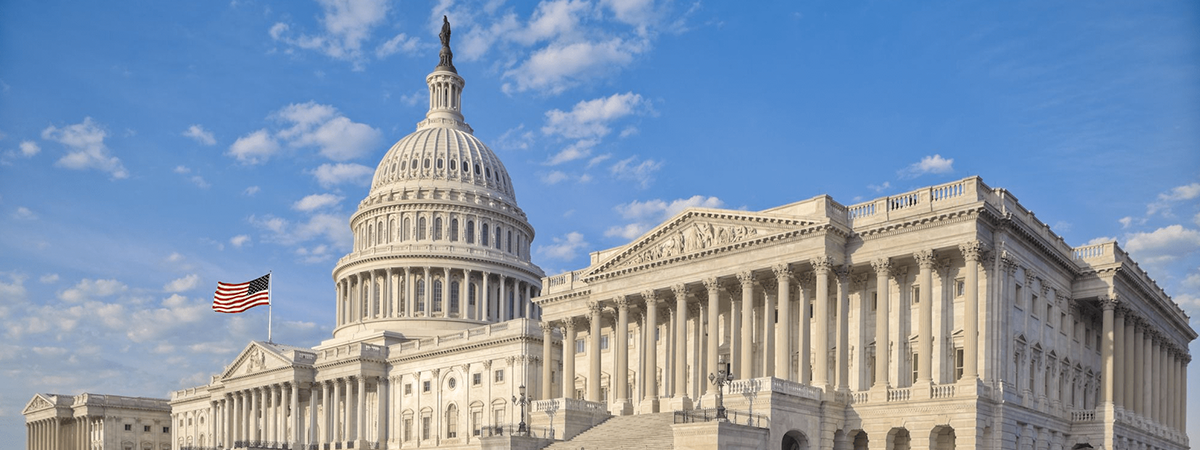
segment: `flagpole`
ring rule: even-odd
[[[271,300],[272,294],[273,294],[272,290],[273,280],[272,271],[269,270],[268,285],[268,297],[269,301],[268,304],[268,338],[267,342],[272,343],[271,325],[272,323],[272,312],[273,300]]]

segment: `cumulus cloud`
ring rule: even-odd
[[[46,274],[40,276],[39,281],[44,284],[51,284],[57,282],[60,278],[58,274],[54,273]]]
[[[86,117],[81,123],[70,125],[60,128],[53,126],[48,127],[41,132],[42,139],[58,142],[68,148],[68,152],[56,162],[57,166],[74,170],[84,170],[93,169],[108,172],[113,179],[123,179],[129,176],[128,172],[124,167],[119,158],[112,156],[104,141],[107,135],[106,131],[90,117]]]
[[[316,239],[322,239],[340,249],[350,248],[353,240],[346,216],[325,213],[319,213],[308,217],[306,221],[294,222],[276,216],[250,217],[250,223],[267,232],[269,242],[285,245],[293,245],[310,241]]]
[[[1156,201],[1147,205],[1147,216],[1161,213],[1165,216],[1171,216],[1171,205],[1181,201],[1190,200],[1200,197],[1200,183],[1190,183],[1192,184],[1178,186],[1159,194]]]
[[[228,154],[234,157],[240,162],[247,164],[258,164],[266,162],[280,150],[280,145],[267,129],[261,129],[239,138],[229,148]]]
[[[99,279],[95,280],[87,279],[83,279],[73,287],[62,291],[58,293],[58,297],[65,301],[78,303],[82,301],[112,296],[126,291],[128,288],[125,284],[113,279]]]
[[[549,158],[545,163],[547,165],[558,165],[563,163],[580,159],[590,156],[592,149],[599,141],[589,139],[585,139],[571,143],[560,151]]]
[[[572,139],[596,138],[608,135],[611,131],[610,124],[616,120],[631,115],[652,112],[651,105],[638,94],[629,93],[619,94],[579,102],[568,112],[556,109],[546,112],[546,122],[541,131],[547,135],[558,135]]]
[[[552,237],[552,244],[543,246],[539,245],[536,250],[538,254],[548,259],[565,260],[569,260],[574,259],[579,251],[589,245],[584,239],[584,235],[577,232],[571,232],[562,237]]]
[[[14,273],[5,274],[10,281],[6,282],[0,279],[0,308],[4,308],[4,303],[24,300],[26,295],[26,290],[23,283],[27,277],[23,275]]]
[[[39,153],[41,149],[36,142],[26,140],[19,143],[19,149],[22,156],[27,157],[31,157]]]
[[[541,177],[542,182],[549,185],[553,185],[565,180],[570,177],[564,172],[555,170],[550,172],[546,174]]]
[[[617,38],[595,42],[588,41],[568,43],[553,43],[545,48],[533,52],[529,58],[516,67],[505,72],[503,76],[513,81],[502,84],[502,89],[508,93],[526,92],[531,90],[555,95],[595,78],[606,76],[630,64],[635,56],[648,49],[648,42],[638,39]]]
[[[12,217],[19,220],[35,220],[38,216],[27,207],[21,206],[16,209]]]
[[[210,146],[215,145],[216,141],[213,133],[204,129],[201,125],[196,124],[191,126],[181,134],[186,137],[188,137],[203,145]]]
[[[274,132],[264,128],[237,139],[230,149],[229,154],[245,164],[257,164],[265,162],[280,151],[283,145],[293,148],[315,147],[322,156],[335,161],[343,161],[363,156],[377,146],[382,136],[380,131],[368,125],[354,122],[343,115],[333,106],[311,102],[290,104],[272,113],[269,117],[282,126]]]
[[[375,54],[377,58],[382,59],[388,56],[401,52],[407,55],[414,55],[418,54],[421,48],[421,42],[418,38],[408,36],[403,32],[376,47]]]
[[[363,50],[364,43],[370,38],[374,29],[384,21],[390,8],[387,0],[318,0],[322,7],[324,13],[320,20],[323,29],[320,33],[292,35],[291,25],[280,22],[273,25],[268,34],[275,40],[291,47],[320,52],[332,58],[351,62],[355,70],[364,70],[365,58]]]
[[[632,156],[616,163],[610,167],[610,171],[616,178],[635,182],[637,186],[642,189],[646,189],[654,180],[653,174],[663,167],[663,162],[648,159],[640,162],[638,156]]]
[[[196,274],[189,274],[187,276],[173,280],[167,283],[163,287],[164,291],[174,293],[185,292],[195,288],[199,282],[199,276]]]
[[[644,201],[635,200],[631,202],[617,205],[614,209],[621,217],[633,221],[623,225],[612,226],[605,231],[605,237],[621,237],[627,239],[632,239],[642,235],[658,224],[678,214],[689,207],[712,208],[719,208],[725,205],[718,197],[708,197],[700,195],[695,196],[667,201],[660,199],[655,199]]]
[[[500,149],[509,150],[525,150],[529,148],[534,139],[534,135],[533,131],[525,130],[524,123],[517,127],[507,130],[496,140],[496,147]]]
[[[367,185],[369,182],[374,170],[369,167],[360,164],[348,163],[339,163],[337,164],[324,164],[311,172],[321,186],[327,188],[346,183],[358,185]]]
[[[954,160],[941,157],[938,153],[934,155],[924,157],[918,162],[912,164],[904,169],[898,171],[898,176],[902,179],[909,179],[928,174],[934,174],[949,173],[953,171],[952,165]]]
[[[1124,248],[1137,260],[1151,264],[1155,264],[1173,261],[1200,249],[1200,231],[1186,228],[1177,224],[1161,228],[1151,232],[1140,232],[1128,234]]]
[[[258,186],[251,186],[246,188],[243,192],[244,195],[248,196],[252,196],[256,194],[260,191],[260,187]]]
[[[238,235],[231,238],[229,242],[236,248],[240,248],[250,242],[251,238],[247,235]]]
[[[330,194],[315,194],[304,197],[293,204],[292,208],[298,211],[310,212],[319,209],[335,206],[345,197]]]

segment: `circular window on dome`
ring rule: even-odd
[[[456,163],[456,161],[455,160],[451,160],[450,163],[450,170],[453,171],[457,170]]]
[[[450,389],[455,389],[456,385],[456,379],[452,377],[448,379],[447,384],[449,388]]]
[[[436,164],[436,168],[439,169],[439,170],[443,168],[443,161],[442,159],[438,159]]]
[[[481,173],[480,165],[476,164],[474,166],[474,171],[476,175],[480,175]]]

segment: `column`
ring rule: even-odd
[[[450,304],[450,269],[443,267],[442,294],[442,302],[441,306],[442,310],[442,317],[451,317]]]
[[[423,276],[425,281],[424,286],[424,304],[423,306],[425,313],[424,317],[433,317],[433,310],[432,306],[433,302],[433,293],[432,289],[433,285],[433,281],[431,268],[427,266],[424,270]]]
[[[483,313],[484,320],[490,322],[492,321],[492,317],[490,309],[490,289],[489,287],[490,273],[486,272],[482,272],[482,295],[480,301]]]
[[[790,368],[790,344],[792,340],[790,334],[791,325],[789,322],[791,317],[790,304],[790,285],[792,274],[790,267],[786,264],[777,264],[772,269],[776,276],[778,317],[783,326],[776,326],[774,376],[783,379],[792,380]]]
[[[341,378],[336,378],[331,380],[332,400],[331,404],[326,408],[326,412],[330,417],[330,427],[328,433],[328,442],[338,442],[343,441],[345,437],[341,412]]]
[[[625,296],[617,296],[614,300],[617,306],[617,319],[614,336],[611,341],[611,345],[615,346],[614,357],[613,385],[615,390],[615,404],[612,409],[613,415],[627,415],[632,413],[632,408],[628,393],[628,317],[629,299]]]
[[[415,299],[415,292],[413,280],[413,275],[410,269],[406,267],[403,272],[404,280],[403,286],[404,292],[403,300],[405,304],[405,315],[408,317],[413,317],[415,310],[414,297]]]
[[[1163,412],[1165,409],[1165,398],[1162,385],[1164,380],[1162,368],[1163,356],[1165,345],[1165,340],[1160,337],[1155,343],[1153,370],[1155,374],[1153,385],[1154,385],[1154,397],[1155,401],[1154,420],[1159,423],[1163,423]]]
[[[325,381],[320,381],[321,393],[321,402],[324,412],[321,421],[322,426],[318,428],[317,437],[318,443],[328,443],[333,441],[332,426],[331,420],[333,407],[336,403],[330,401],[330,388],[329,383]]]
[[[509,309],[506,292],[507,286],[507,277],[502,274],[498,274],[499,287],[497,303],[498,301],[499,321],[501,322],[509,320]]]
[[[698,399],[703,391],[703,384],[706,383],[706,374],[702,373],[705,364],[703,360],[704,356],[703,350],[704,342],[702,333],[706,304],[698,302],[691,305],[691,311],[693,314],[693,324],[691,341],[692,343],[692,351],[691,355],[692,363],[692,368],[690,380],[689,398]]]
[[[674,397],[671,404],[673,410],[691,410],[691,403],[686,392],[686,379],[687,369],[686,352],[687,312],[687,290],[685,284],[676,284],[671,288],[676,301],[675,314],[675,366]]]
[[[737,277],[740,283],[742,297],[741,308],[740,340],[742,345],[738,356],[740,359],[739,368],[741,372],[736,374],[737,378],[746,379],[753,378],[753,309],[754,303],[753,296],[755,279],[751,270],[738,273]]]
[[[965,290],[964,309],[964,356],[962,381],[969,383],[976,383],[978,379],[978,309],[979,305],[978,280],[979,263],[984,249],[982,242],[977,240],[972,240],[959,246],[966,261],[964,286]]]
[[[552,379],[552,354],[553,324],[546,322],[541,322],[540,326],[543,332],[542,357],[542,379],[541,394],[539,399],[543,400],[553,398]],[[562,346],[566,346],[565,340]]]
[[[299,397],[300,391],[292,382],[287,383],[288,395],[290,399],[290,410],[291,414],[288,422],[291,429],[290,441],[293,447],[297,446],[300,442],[300,420]]]
[[[362,442],[366,440],[366,401],[365,397],[366,391],[366,381],[364,376],[356,376],[357,380],[357,390],[354,398],[357,405],[357,412],[355,418],[357,429],[355,435],[355,440]]]
[[[643,348],[644,374],[645,385],[643,399],[640,409],[641,413],[654,413],[659,411],[658,396],[657,363],[657,342],[656,337],[658,321],[657,316],[659,301],[653,290],[645,290],[642,295],[645,304],[646,316],[645,324],[646,332],[645,344]]]
[[[532,300],[532,286],[529,282],[524,283],[525,289],[524,295],[523,299],[522,304],[524,311],[523,317],[528,318],[533,318],[534,310],[534,306]]]
[[[891,266],[889,258],[881,258],[873,261],[872,266],[876,274],[876,299],[875,366],[875,378],[874,389],[888,389],[888,367],[890,347],[889,330],[889,301],[890,285],[889,281]],[[968,269],[968,293],[970,288],[970,269]]]
[[[1134,329],[1132,345],[1129,355],[1133,359],[1133,363],[1129,365],[1133,372],[1131,378],[1133,385],[1129,393],[1132,397],[1132,403],[1130,404],[1135,412],[1141,415],[1145,415],[1145,405],[1142,387],[1145,386],[1144,370],[1145,364],[1145,354],[1142,350],[1145,339],[1144,334],[1144,324],[1140,318],[1135,318],[1134,322]]]
[[[367,300],[366,305],[366,311],[364,315],[368,318],[372,318],[376,317],[376,307],[378,300],[376,293],[376,286],[375,271],[371,270],[367,272],[367,291],[366,296]]]
[[[572,317],[567,317],[561,321],[564,328],[563,346],[562,344],[563,354],[562,359],[563,363],[562,386],[562,398],[574,398],[574,383],[576,375],[575,366],[575,362],[576,356],[575,352],[576,330],[576,320]]]
[[[741,306],[742,302],[741,297],[741,285],[737,283],[728,286],[730,293],[730,311],[727,319],[727,334],[730,344],[729,362],[731,366],[731,373],[736,377],[742,377],[742,369],[740,356],[743,346],[741,336]]]
[[[1114,367],[1113,352],[1114,328],[1114,310],[1116,306],[1116,298],[1101,297],[1100,302],[1103,309],[1102,322],[1101,349],[1101,366],[1102,370],[1101,381],[1101,391],[1100,404],[1112,404],[1114,387],[1113,380]]]
[[[309,413],[307,425],[308,427],[308,432],[304,439],[304,443],[310,444],[314,444],[318,443],[318,438],[317,434],[318,426],[317,412],[318,404],[318,392],[317,383],[312,383],[309,387],[308,391],[309,395]]]
[[[261,440],[261,431],[259,427],[259,416],[261,409],[261,402],[260,398],[263,390],[255,388],[248,391],[250,398],[249,420],[247,421],[249,429],[247,435],[248,439],[256,441]]]
[[[796,341],[798,352],[798,382],[806,385],[811,383],[811,320],[809,316],[810,303],[805,286],[812,278],[806,275],[798,278],[797,287],[798,309],[797,314],[798,324]]]
[[[829,313],[828,308],[828,276],[833,263],[828,255],[811,259],[816,277],[814,316],[816,321],[815,338],[815,354],[813,368],[813,379],[812,384],[817,387],[828,389],[831,388],[828,378],[828,357],[829,353],[828,332]]]
[[[719,369],[718,365],[719,331],[719,303],[720,285],[716,277],[708,277],[703,282],[707,292],[708,309],[707,307],[708,321],[707,331],[708,331],[706,354],[707,369],[704,375],[717,373]],[[716,386],[709,382],[706,395],[712,396],[716,396]],[[655,375],[652,371],[651,376]]]
[[[931,367],[932,363],[932,294],[933,290],[932,281],[932,269],[935,262],[934,251],[926,249],[913,254],[913,258],[917,260],[920,269],[919,278],[919,316],[918,351],[919,355],[917,385],[932,385]]]
[[[377,400],[376,431],[375,441],[381,447],[386,448],[386,444],[389,432],[388,409],[390,394],[390,386],[387,376],[377,376],[376,381]],[[466,380],[463,380],[465,386]]]
[[[593,301],[588,303],[590,315],[589,322],[590,327],[588,356],[589,362],[589,373],[587,383],[587,400],[591,402],[602,402],[600,395],[600,352],[601,312],[602,308],[599,302]]]
[[[1124,349],[1125,309],[1122,304],[1122,307],[1116,308],[1114,312],[1113,337],[1113,347],[1112,352],[1114,368],[1112,373],[1113,395],[1112,399],[1113,403],[1119,407],[1124,407],[1124,373],[1126,369],[1126,365]]]
[[[344,280],[340,280],[335,284],[336,292],[336,300],[335,302],[336,308],[337,326],[341,326],[344,322],[343,316],[344,312],[343,303],[344,288],[343,286]]]
[[[777,297],[777,281],[773,278],[762,279],[758,284],[762,291],[763,303],[760,312],[762,323],[760,339],[759,352],[762,362],[762,377],[775,377],[774,367],[775,337],[776,330],[775,323],[775,310]]]
[[[850,271],[849,266],[840,266],[836,272],[838,280],[838,309],[836,314],[837,320],[837,365],[836,372],[838,376],[837,381],[837,387],[839,391],[849,390],[849,334],[848,330],[849,324],[848,317],[849,305]]]
[[[1143,404],[1144,408],[1143,417],[1150,418],[1157,400],[1153,398],[1153,357],[1154,339],[1153,330],[1147,321],[1143,342],[1142,343],[1143,347],[1142,352],[1144,365],[1138,367],[1142,368],[1144,382],[1142,392]]]

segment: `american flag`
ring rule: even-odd
[[[238,313],[243,312],[255,306],[270,304],[269,291],[270,273],[246,283],[234,284],[219,282],[215,292],[212,307],[213,311],[224,313]]]

